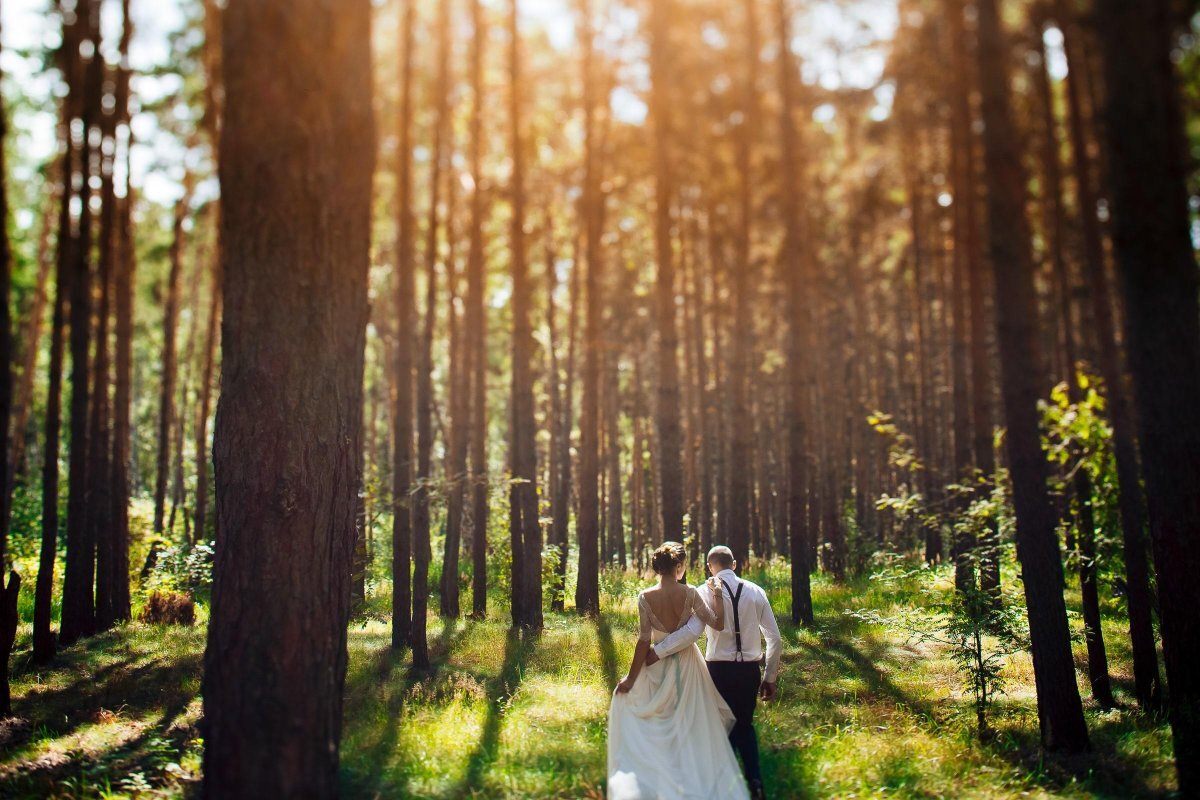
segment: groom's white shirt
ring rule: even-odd
[[[731,570],[723,570],[716,575],[736,593],[738,582],[744,585],[738,605],[743,659],[749,663],[762,658],[762,638],[766,639],[766,662],[763,679],[770,684],[776,682],[782,649],[781,635],[768,598],[764,590],[755,584],[741,579]],[[708,629],[706,661],[735,661],[736,650],[732,597],[723,586],[722,595],[725,606],[723,631]],[[652,648],[660,658],[664,658],[696,642],[705,629],[704,624],[694,613],[685,626],[672,633]],[[697,587],[705,601],[712,593],[705,586]]]

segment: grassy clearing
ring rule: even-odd
[[[1083,758],[1043,758],[1038,748],[1031,663],[1020,655],[1007,666],[1008,691],[994,710],[995,741],[981,745],[972,734],[973,714],[952,662],[940,651],[843,615],[845,608],[889,609],[911,600],[903,591],[864,579],[839,587],[819,579],[815,588],[819,625],[811,632],[783,624],[786,645],[780,699],[762,710],[758,725],[769,791],[777,798],[838,798],[1167,797],[1174,786],[1169,729],[1131,710],[1129,660],[1122,619],[1114,614],[1105,622],[1114,677],[1124,707],[1109,713],[1087,704],[1094,751]],[[430,620],[433,671],[417,675],[390,649],[387,623],[375,620],[351,624],[342,765],[343,795],[350,798],[603,798],[608,693],[631,659],[635,625],[631,589],[619,597],[606,597],[606,614],[598,621],[548,614],[546,630],[524,639],[509,633],[498,609],[486,622]],[[65,651],[50,671],[28,667],[28,630],[23,628],[14,660],[16,712],[29,722],[0,729],[0,797],[182,797],[190,793],[198,781],[201,745],[197,728],[203,625],[179,630],[132,624]],[[782,619],[787,608],[786,570],[778,565],[760,575]],[[605,583],[616,588],[631,582],[613,578]]]

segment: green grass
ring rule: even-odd
[[[1093,752],[1076,758],[1043,756],[1039,748],[1031,663],[1020,655],[1007,666],[1008,691],[994,710],[995,740],[982,745],[973,734],[973,714],[951,660],[944,653],[843,615],[844,608],[889,609],[912,598],[866,578],[838,587],[822,579],[814,585],[818,624],[812,631],[783,624],[786,647],[779,700],[759,709],[758,726],[768,790],[776,798],[846,798],[1167,797],[1174,786],[1169,730],[1163,722],[1136,713],[1128,694],[1131,678],[1123,620],[1114,614],[1104,623],[1121,709],[1105,712],[1086,702]],[[634,642],[633,580],[608,579],[605,585],[625,588],[622,596],[605,596],[605,614],[599,621],[549,614],[545,630],[526,638],[510,634],[497,603],[488,621],[430,621],[432,671],[418,675],[390,648],[388,624],[377,619],[351,624],[342,752],[342,790],[347,798],[603,798],[607,706],[611,688],[628,666]],[[48,671],[28,666],[28,633],[23,630],[13,662],[15,711],[29,722],[0,729],[0,797],[186,797],[197,785],[202,744],[197,731],[203,628],[179,629],[131,624],[65,651]],[[788,604],[785,569],[777,565],[760,575],[783,622]],[[1075,655],[1081,668],[1085,655],[1080,642]]]

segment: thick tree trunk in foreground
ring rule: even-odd
[[[1154,558],[1158,581],[1163,650],[1180,793],[1186,798],[1200,795],[1200,609],[1195,583],[1200,569],[1200,429],[1194,410],[1200,406],[1200,309],[1198,305],[1197,266],[1189,232],[1186,181],[1188,162],[1185,155],[1179,81],[1172,62],[1173,4],[1167,0],[1099,0],[1095,11],[1103,48],[1108,117],[1106,127],[1114,212],[1114,247],[1125,292],[1127,337],[1136,403]]]
[[[982,0],[979,4],[979,67],[982,78],[985,155],[989,181],[988,208],[991,258],[997,291],[997,326],[1003,373],[1003,397],[1008,430],[1006,439],[1017,524],[1017,544],[1028,612],[1042,742],[1046,748],[1074,752],[1088,748],[1088,736],[1074,670],[1063,592],[1063,571],[1057,536],[1057,518],[1047,490],[1048,465],[1041,446],[1037,405],[1040,367],[1035,336],[1036,316],[1033,269],[1028,222],[1025,216],[1025,182],[1011,113],[1005,40],[995,0]]]
[[[365,0],[231,0],[225,12],[224,57],[228,75],[221,155],[224,296],[223,379],[215,431],[214,456],[219,527],[204,679],[204,796],[211,798],[336,797],[354,523],[356,459],[360,444],[372,177],[375,151],[370,46],[371,5]]]

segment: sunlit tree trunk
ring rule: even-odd
[[[442,184],[448,161],[446,144],[449,122],[448,92],[450,47],[449,26],[449,3],[439,4],[437,27],[437,69],[434,92],[435,114],[431,154],[430,202],[426,227],[425,259],[426,263],[425,305],[417,359],[416,391],[417,468],[413,493],[412,535],[413,539],[412,626],[410,638],[414,667],[424,668],[429,666],[427,634],[428,576],[431,558],[431,501],[433,429],[433,343],[436,324],[439,251],[439,231],[442,225],[440,209]]]
[[[519,1],[510,0],[509,14],[510,142],[512,163],[511,196],[513,211],[511,225],[512,314],[513,318],[510,447],[512,482],[510,490],[510,531],[512,544],[513,602],[513,625],[537,629],[542,627],[541,538],[538,508],[536,437],[532,368],[534,345],[531,317],[531,287],[528,272],[524,226],[526,201],[524,167],[526,154],[521,46],[518,23]]]
[[[783,213],[786,230],[780,267],[787,294],[788,323],[786,332],[787,354],[787,482],[786,486],[791,582],[791,618],[794,624],[812,625],[814,621],[810,585],[811,566],[808,562],[808,527],[806,499],[808,433],[805,370],[809,368],[808,328],[810,315],[804,292],[806,284],[811,286],[810,273],[804,259],[800,205],[805,194],[804,177],[800,168],[800,146],[795,117],[797,67],[791,51],[792,10],[788,0],[775,0],[780,52],[779,88],[781,100],[780,133]]]
[[[473,43],[471,60],[472,104],[470,127],[470,168],[474,186],[471,198],[471,215],[467,275],[466,335],[470,361],[470,422],[470,505],[472,568],[472,615],[481,619],[486,616],[487,584],[488,473],[486,459],[487,417],[487,353],[485,343],[486,316],[485,311],[486,277],[483,236],[484,192],[481,162],[483,145],[483,61],[487,29],[481,0],[472,0]]]
[[[33,291],[32,305],[26,319],[22,336],[21,373],[13,410],[11,447],[9,459],[8,512],[11,518],[11,499],[17,477],[25,472],[26,434],[33,403],[38,356],[41,351],[41,338],[45,324],[45,315],[49,294],[49,283],[54,254],[51,245],[51,235],[55,219],[53,195],[48,200],[42,215],[41,227],[38,239],[37,268]]]
[[[578,490],[577,539],[579,551],[575,605],[578,613],[594,615],[599,613],[599,527],[600,417],[599,408],[602,326],[602,301],[600,295],[603,279],[598,203],[602,202],[597,187],[594,54],[593,5],[591,0],[580,0],[582,62],[584,94],[584,170],[581,211],[585,228],[585,251],[586,256],[584,360],[581,391],[580,444]]]
[[[365,0],[230,0],[225,11],[226,114],[221,136],[224,301],[223,382],[215,428],[214,456],[219,524],[203,689],[204,798],[336,797],[354,526],[356,461],[361,439],[362,389],[375,139],[372,105],[371,4]]]

